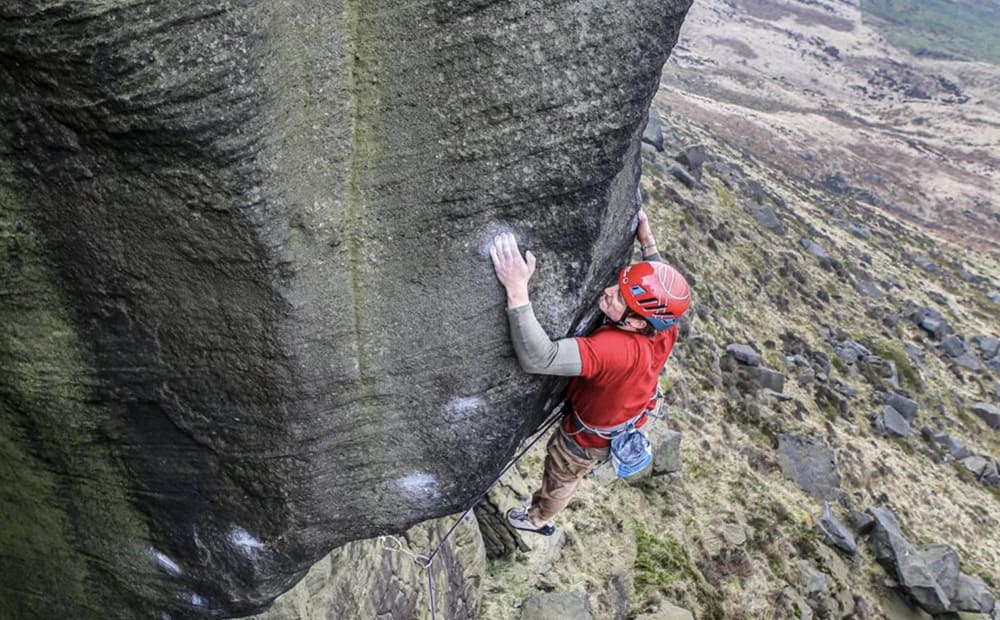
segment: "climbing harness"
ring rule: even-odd
[[[432,620],[436,620],[436,606],[432,568],[434,559],[452,534],[474,508],[503,477],[562,416],[567,401],[563,401],[553,412],[533,438],[524,449],[514,457],[474,500],[447,532],[429,555],[418,554],[407,549],[399,539],[390,535],[380,536],[378,540],[383,549],[408,555],[421,568],[426,569],[428,577],[428,591],[431,615]],[[391,541],[395,546],[386,545],[386,541]]]
[[[652,452],[648,437],[636,425],[644,415],[656,419],[660,419],[659,408],[663,394],[658,388],[651,400],[656,400],[658,405],[651,408],[647,407],[633,417],[621,424],[610,427],[602,427],[590,426],[583,422],[575,410],[571,413],[574,431],[566,433],[571,437],[582,432],[595,435],[604,439],[610,440],[609,457],[610,464],[618,478],[626,478],[640,473],[652,463]]]

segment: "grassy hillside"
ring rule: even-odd
[[[844,523],[877,503],[892,507],[912,542],[950,544],[961,558],[961,569],[984,580],[996,592],[1000,587],[1000,489],[979,482],[958,462],[941,453],[921,432],[946,432],[977,454],[1000,456],[1000,436],[969,411],[971,403],[1000,399],[1000,369],[958,367],[938,342],[908,318],[914,308],[937,308],[974,352],[973,336],[1000,335],[1000,306],[988,297],[1000,268],[994,258],[945,244],[883,214],[856,197],[789,178],[678,117],[671,117],[666,153],[647,153],[642,183],[647,209],[667,258],[688,274],[694,289],[693,306],[661,385],[669,392],[670,419],[653,431],[654,438],[666,428],[682,433],[681,472],[628,484],[599,477],[586,481],[568,510],[558,518],[559,532],[552,539],[524,536],[529,549],[492,562],[484,584],[483,619],[516,620],[525,601],[546,592],[581,592],[595,618],[628,618],[679,605],[701,618],[900,617],[908,603],[885,584],[892,583],[862,538],[855,559],[840,553],[824,541],[815,523],[824,505],[784,475],[777,449],[784,433],[811,437],[834,453],[842,495],[830,505]],[[888,392],[906,393],[920,405],[910,435],[894,439],[880,432],[876,422]],[[534,450],[492,495],[497,505],[510,506],[527,497],[541,473],[541,448]],[[780,395],[758,387],[725,350],[732,343],[750,345],[763,356],[763,365],[786,376]],[[672,154],[695,142],[704,145],[708,156],[700,182],[692,187],[678,180]],[[861,345],[873,355],[853,361],[844,351],[845,342]],[[825,259],[805,247],[804,238],[823,248]],[[781,223],[778,233],[761,222]],[[539,260],[558,260],[539,251]]]
[[[861,4],[865,19],[881,31],[890,42],[919,55],[1000,63],[1000,47],[996,44],[1000,30],[1000,4],[988,2],[967,2],[951,0],[863,0]]]

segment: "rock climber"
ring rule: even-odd
[[[528,507],[508,510],[507,519],[513,528],[550,536],[555,530],[553,519],[569,502],[581,480],[609,456],[610,435],[631,420],[637,429],[648,421],[647,413],[656,411],[660,404],[658,378],[678,337],[677,323],[689,307],[690,293],[686,280],[677,270],[663,262],[645,212],[639,210],[636,237],[644,259],[620,270],[617,283],[605,289],[597,302],[606,322],[589,336],[551,340],[534,317],[527,284],[536,269],[536,258],[529,250],[523,258],[513,234],[507,233],[495,236],[490,252],[497,278],[506,290],[508,319],[514,351],[524,372],[572,377],[567,390],[567,413],[547,443],[542,480]]]

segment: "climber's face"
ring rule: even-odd
[[[621,320],[624,316],[627,310],[627,306],[623,297],[618,284],[605,288],[598,302],[599,309],[610,319],[616,322]]]

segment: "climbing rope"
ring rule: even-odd
[[[565,401],[556,408],[525,448],[513,458],[509,462],[489,484],[474,500],[451,527],[429,555],[418,554],[406,548],[400,540],[394,536],[386,535],[378,537],[379,543],[385,550],[400,553],[409,556],[419,567],[427,570],[428,580],[428,593],[430,601],[431,620],[436,620],[436,605],[434,589],[432,565],[435,557],[450,537],[465,518],[474,508],[518,461],[525,455],[562,415]],[[394,542],[394,546],[386,545],[386,541]]]

